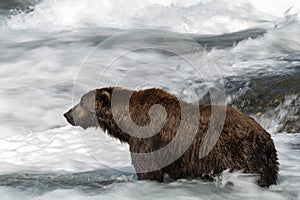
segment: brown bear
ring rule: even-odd
[[[79,103],[63,115],[71,125],[85,127],[100,127],[111,136],[129,144],[133,166],[135,167],[139,180],[155,180],[162,182],[166,173],[173,179],[188,178],[201,178],[210,179],[221,174],[225,170],[242,170],[246,173],[257,175],[259,186],[269,186],[277,183],[278,167],[278,162],[276,149],[270,135],[254,120],[232,107],[217,105],[199,105],[187,103],[178,99],[173,95],[161,89],[154,88],[136,91],[115,87],[111,87],[93,90],[84,95]],[[224,112],[224,123],[216,123],[222,116]],[[213,110],[218,115],[212,114]]]

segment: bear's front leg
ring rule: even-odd
[[[162,170],[157,170],[155,171],[143,173],[137,173],[138,179],[141,180],[155,180],[159,182],[163,182],[163,174]]]

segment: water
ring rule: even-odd
[[[1,107],[0,118],[0,189],[1,199],[136,199],[142,198],[151,199],[159,198],[172,199],[255,199],[300,199],[300,132],[299,121],[300,89],[300,19],[295,12],[297,5],[289,12],[274,16],[272,12],[265,13],[246,2],[229,4],[221,0],[201,1],[116,1],[112,2],[91,0],[85,1],[55,0],[31,1],[22,1],[0,2],[0,103]],[[100,130],[91,129],[85,130],[67,125],[62,115],[68,109],[86,92],[92,88],[116,85],[135,89],[156,86],[162,87],[188,102],[207,102],[212,93],[219,94],[218,89],[225,87],[227,103],[237,107],[253,117],[272,134],[279,156],[280,167],[279,184],[266,189],[259,188],[253,179],[238,172],[232,174],[226,172],[214,182],[207,182],[200,180],[188,180],[168,181],[164,183],[137,181],[130,159],[128,146],[109,137]],[[131,28],[163,27],[156,35]],[[197,73],[193,67],[187,60],[200,67],[201,71]],[[111,59],[115,59],[108,69],[107,64]],[[170,35],[170,30],[179,32]],[[220,103],[225,99],[214,99]],[[127,52],[135,47],[139,49]],[[194,38],[196,42],[191,41],[190,37]]]

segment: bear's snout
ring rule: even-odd
[[[71,109],[63,115],[66,119],[71,125],[75,126],[73,115],[72,109]]]

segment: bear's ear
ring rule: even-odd
[[[109,92],[104,90],[105,91],[98,91],[96,97],[96,102],[99,101],[101,102],[102,106],[107,106],[109,105],[111,100],[111,96]]]

